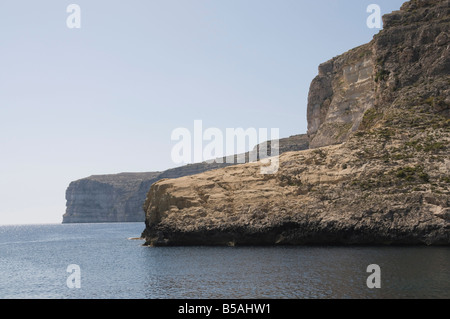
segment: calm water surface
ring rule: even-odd
[[[160,248],[141,247],[142,241],[129,240],[130,236],[138,238],[144,227],[143,223],[114,223],[110,224],[77,224],[0,226],[0,298],[277,298],[450,298],[450,248],[444,247],[181,247]],[[365,283],[370,274],[365,271],[369,264],[378,264],[381,268],[381,289],[369,289]],[[81,289],[68,289],[66,282],[70,274],[66,271],[68,264],[78,264],[81,270]]]

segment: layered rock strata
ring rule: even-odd
[[[449,39],[450,11],[449,1],[416,0],[407,2],[399,10],[383,17],[384,29],[368,44],[352,50],[321,65],[318,76],[312,82],[309,96],[308,117],[310,145],[312,149],[281,154],[279,171],[271,175],[260,175],[261,162],[233,166],[182,178],[161,180],[151,186],[144,206],[146,213],[146,227],[142,235],[148,245],[233,245],[312,244],[407,244],[450,245],[450,158],[449,153],[450,131],[450,43]]]
[[[112,222],[144,222],[145,214],[142,208],[151,185],[159,180],[167,178],[174,178],[191,175],[232,165],[237,162],[239,155],[234,155],[234,161],[228,162],[226,158],[222,158],[222,163],[198,163],[186,165],[161,172],[135,173],[126,173],[92,176],[72,182],[66,190],[66,212],[63,216],[63,223],[89,223]],[[309,141],[306,135],[297,135],[279,140],[279,153],[290,151],[308,149]],[[251,157],[247,152],[243,157],[247,163]],[[251,152],[258,154],[258,145]],[[270,141],[267,146],[270,150]]]

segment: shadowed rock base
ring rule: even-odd
[[[438,229],[425,229],[427,236],[422,236],[412,233],[413,229],[393,230],[388,231],[371,227],[356,228],[330,227],[324,230],[321,225],[304,223],[302,224],[288,223],[280,226],[254,230],[248,227],[239,227],[227,229],[201,230],[189,232],[173,231],[158,231],[155,235],[150,231],[143,234],[147,239],[144,245],[149,246],[246,246],[297,245],[408,245],[449,245],[449,236]]]

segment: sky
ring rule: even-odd
[[[309,85],[317,73],[318,65],[352,48],[369,42],[380,29],[369,29],[366,22],[370,14],[366,10],[371,3],[379,5],[382,15],[399,9],[404,0],[163,0],[97,1],[69,0],[16,0],[0,2],[0,224],[60,223],[65,210],[65,192],[70,182],[90,175],[158,171],[178,166],[171,158],[171,150],[177,142],[171,141],[171,132],[177,128],[186,128],[193,131],[194,121],[201,120],[204,128],[279,128],[280,138],[307,132],[306,114]],[[69,28],[67,7],[73,3],[80,7],[80,28]]]

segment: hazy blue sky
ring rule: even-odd
[[[171,160],[170,153],[175,143],[170,140],[172,130],[178,127],[192,128],[195,119],[202,120],[204,127],[231,128],[279,128],[281,137],[307,132],[306,111],[308,90],[319,64],[356,46],[369,42],[379,30],[366,27],[367,6],[372,3],[380,5],[383,14],[399,9],[404,0],[317,0],[227,0],[91,1],[33,1],[14,0],[0,2],[0,223],[60,223],[65,209],[65,190],[71,181],[95,174],[162,170],[176,166]],[[81,6],[81,29],[68,29],[66,8],[71,2]]]

